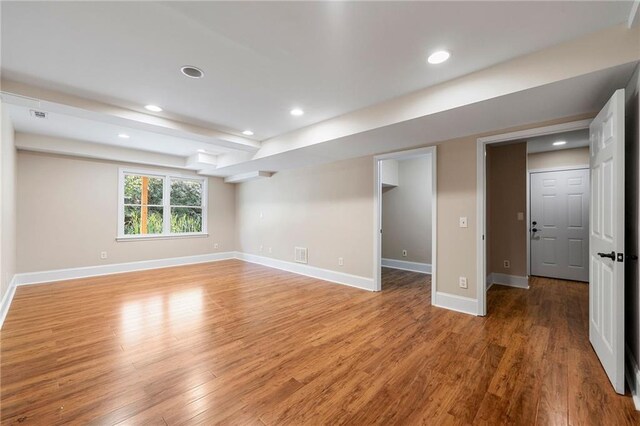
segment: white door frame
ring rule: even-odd
[[[584,164],[582,165],[553,167],[533,169],[531,170],[527,169],[527,182],[526,205],[526,209],[527,231],[529,231],[531,224],[531,207],[530,203],[531,185],[531,180],[532,174],[549,172],[562,171],[583,170],[585,169],[590,170],[590,164]],[[528,241],[526,254],[527,256],[527,276],[531,276],[531,243],[530,232],[527,232],[527,241]]]
[[[431,275],[431,302],[434,303],[436,292],[437,262],[437,171],[436,145],[429,147],[391,153],[374,156],[374,217],[373,226],[374,242],[373,263],[374,291],[382,291],[381,276],[381,265],[382,243],[381,233],[382,225],[382,189],[380,167],[380,161],[385,160],[393,159],[397,160],[430,154],[432,183],[431,188],[432,202],[431,206],[432,210],[432,233],[431,240],[432,257],[431,262],[432,266]]]
[[[477,139],[477,227],[478,231],[476,241],[477,261],[477,285],[478,315],[482,316],[486,316],[486,242],[485,238],[486,230],[486,145],[503,142],[514,141],[535,137],[577,130],[588,129],[592,119],[586,119],[571,122],[506,133],[483,137]],[[527,217],[528,222],[531,219]]]

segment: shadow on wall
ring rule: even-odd
[[[431,159],[427,154],[418,157],[404,160],[386,160],[396,162],[397,172],[397,178],[394,182],[386,184],[383,171],[382,217],[383,234],[382,239],[382,258],[426,264],[431,264],[432,255],[431,250],[432,233],[431,226],[432,221],[431,166]]]

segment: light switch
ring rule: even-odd
[[[468,224],[467,217],[460,217],[459,220],[459,227],[462,228],[467,228],[468,226]]]
[[[523,221],[524,219],[524,213],[522,212],[518,212],[517,215],[517,220],[519,221]]]

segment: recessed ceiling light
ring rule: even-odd
[[[247,136],[251,136],[254,135],[254,132],[250,130],[245,130],[241,133]]]
[[[181,72],[186,76],[190,78],[198,79],[203,77],[204,76],[204,72],[200,69],[196,67],[187,65],[182,67],[181,68]]]
[[[449,59],[450,55],[451,54],[447,51],[442,50],[444,51],[438,51],[433,53],[428,57],[427,61],[431,64],[439,64],[444,62]]]
[[[153,112],[161,112],[162,110],[163,109],[158,106],[154,105],[146,105],[145,108],[146,109]]]
[[[130,137],[129,135],[124,133],[120,133],[119,135],[118,133],[118,137],[125,139],[129,139]]]
[[[290,111],[290,113],[291,115],[296,116],[300,116],[304,114],[304,112],[303,110],[298,108],[295,108]]]
[[[205,153],[206,151],[203,149],[198,149],[197,151],[201,153]]]
[[[561,141],[557,141],[552,144],[555,146],[559,146],[564,145],[568,142],[562,140]]]

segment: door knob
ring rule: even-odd
[[[600,257],[605,258],[610,258],[611,260],[615,260],[615,251],[610,252],[612,253],[597,253]]]

